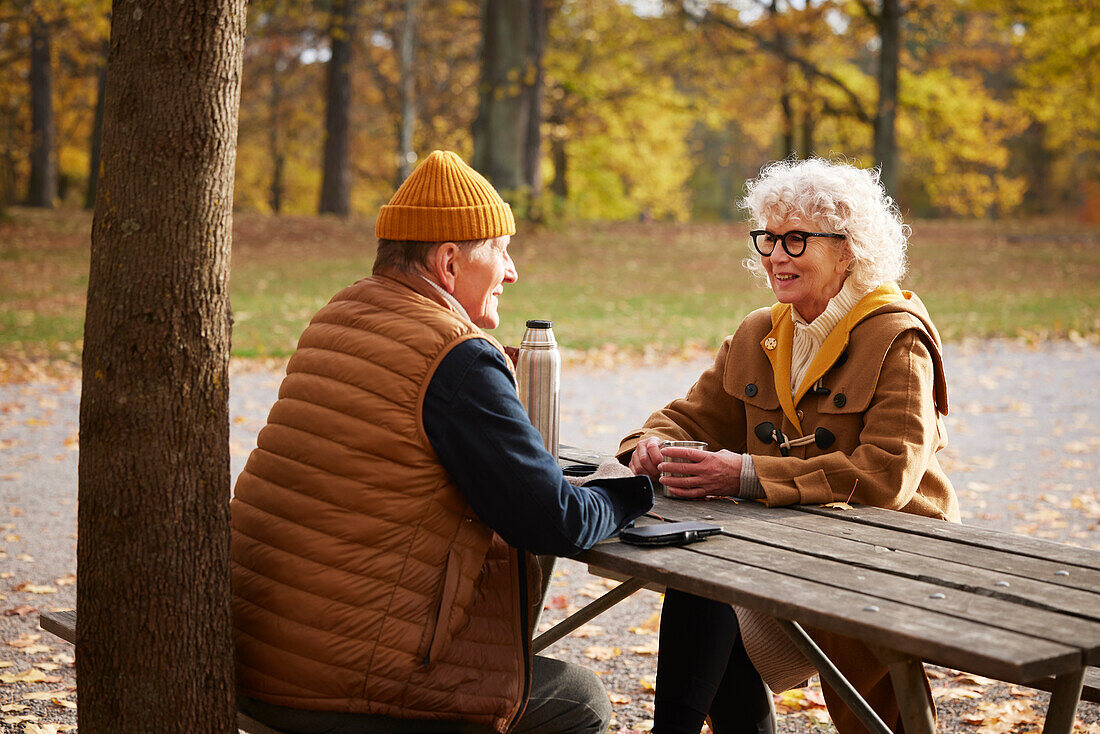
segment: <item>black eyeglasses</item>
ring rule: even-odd
[[[831,233],[810,232],[793,230],[781,235],[762,230],[754,230],[749,232],[755,248],[762,256],[769,256],[774,252],[777,242],[781,242],[784,251],[792,258],[801,256],[805,251],[808,238],[813,237],[824,237],[840,239],[846,239],[846,235]]]

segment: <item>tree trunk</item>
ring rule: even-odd
[[[269,192],[269,203],[273,213],[279,214],[284,193],[285,157],[283,150],[281,110],[283,99],[281,72],[281,56],[277,53],[273,53],[270,71],[271,77],[271,84],[269,100],[270,119],[269,124],[269,145],[272,158],[272,179]]]
[[[0,214],[3,214],[7,206],[15,203],[17,195],[16,190],[16,159],[13,153],[11,145],[0,145]],[[0,115],[2,115],[2,123],[10,130],[14,130],[16,113],[14,109],[5,107],[0,109]]]
[[[399,58],[400,68],[400,96],[401,110],[398,135],[398,160],[396,185],[399,186],[412,172],[416,157],[413,145],[414,128],[417,111],[416,106],[415,89],[416,69],[415,65],[416,47],[416,30],[418,10],[418,0],[405,0],[405,13],[401,33]]]
[[[528,218],[534,220],[542,218],[537,204],[542,191],[541,168],[541,131],[544,90],[542,61],[545,48],[548,20],[547,16],[548,10],[545,0],[530,0],[527,70],[524,79],[524,103],[526,107],[526,130],[522,162],[524,183],[528,190],[531,204],[528,210]]]
[[[887,191],[893,195],[896,186],[897,166],[896,129],[896,111],[898,91],[898,76],[900,45],[900,25],[901,11],[898,0],[883,0],[879,21],[881,42],[878,75],[879,94],[874,123],[874,156],[881,168],[881,180]]]
[[[246,0],[151,0],[113,12],[103,140],[103,165],[93,222],[84,345],[80,430],[78,521],[77,675],[80,693],[79,730],[84,734],[127,732],[236,732],[230,623],[229,542],[228,360],[231,319],[228,288],[234,168]]]
[[[31,23],[30,91],[32,114],[32,148],[30,156],[30,171],[27,204],[34,207],[52,208],[58,191],[57,167],[55,154],[56,134],[52,98],[52,73],[50,28],[37,16]]]
[[[97,187],[100,170],[101,148],[107,68],[109,46],[105,42],[102,51],[102,63],[98,70],[97,77],[97,88],[93,130],[89,142],[90,151],[89,158],[89,170],[85,201],[85,209],[93,209],[95,205]]]
[[[564,126],[561,121],[564,117],[553,114],[550,118],[551,127],[550,144],[550,157],[554,175],[550,185],[550,189],[557,205],[558,201],[563,204],[568,200],[567,162],[566,140],[560,131]]]
[[[507,196],[519,191],[524,183],[523,169],[524,161],[523,151],[527,136],[528,107],[524,104],[523,84],[527,53],[530,18],[529,6],[534,0],[485,0],[482,21],[481,77],[478,114],[473,124],[474,151],[473,166],[490,180],[493,185]]]
[[[330,31],[331,56],[328,65],[325,130],[322,182],[319,211],[345,217],[350,213],[351,178],[350,173],[350,109],[351,91],[350,68],[355,30],[355,12],[356,0],[334,0]]]

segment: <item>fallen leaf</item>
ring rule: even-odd
[[[48,723],[39,725],[32,723],[28,723],[24,725],[24,730],[23,734],[58,734],[63,728],[67,731],[70,727],[63,727],[63,725],[52,723]]]
[[[621,705],[630,704],[633,700],[630,696],[617,692],[609,692],[609,698],[612,704]]]
[[[597,625],[590,625],[586,624],[578,628],[571,633],[571,636],[581,638],[588,638],[602,636],[605,632],[604,628]]]
[[[611,646],[591,646],[584,651],[585,656],[591,659],[600,661],[607,660],[617,657],[622,654],[620,648]]]
[[[27,705],[15,703],[6,704],[0,705],[0,712],[6,713],[23,711],[29,708]]]
[[[54,594],[58,592],[56,587],[45,585],[37,585],[26,582],[13,587],[13,591],[20,591],[28,593],[41,595],[48,594]]]
[[[68,575],[55,579],[54,578],[54,583],[58,585],[58,586],[71,585],[76,583],[77,578],[75,574],[68,574]]]
[[[28,614],[37,612],[36,608],[24,604],[10,609],[4,610],[3,614],[6,616],[22,616]]]
[[[29,683],[44,682],[49,683],[60,682],[62,678],[45,675],[42,671],[35,668],[30,668],[17,674],[0,674],[0,682],[7,683],[18,683],[25,682]]]
[[[642,655],[656,655],[658,652],[658,645],[657,641],[653,641],[647,644],[639,646],[633,646],[629,649],[632,653]]]
[[[71,695],[71,691],[40,691],[25,693],[22,695],[22,699],[27,700],[51,700],[57,698],[63,698]]]
[[[842,510],[851,510],[854,508],[846,502],[839,502],[834,502],[823,504],[822,507],[826,508]]]
[[[21,715],[9,717],[5,717],[3,720],[4,723],[13,725],[25,722],[37,721],[37,716],[31,715]],[[28,731],[25,727],[24,732]]]
[[[7,641],[6,644],[13,647],[24,648],[32,645],[42,638],[42,634],[26,633],[14,640]]]
[[[546,603],[545,608],[553,610],[558,609],[565,609],[569,607],[569,599],[564,595],[555,595]]]
[[[658,634],[660,625],[660,610],[652,614],[649,618],[640,625],[630,628],[629,631],[635,634]]]

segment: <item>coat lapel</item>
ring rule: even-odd
[[[903,299],[903,293],[893,281],[880,286],[862,298],[827,336],[814,358],[795,394],[792,404],[797,405],[808,391],[833,365],[847,346],[852,329],[868,315],[885,305]],[[787,369],[789,385],[789,355]],[[793,327],[791,340],[793,344]]]
[[[778,303],[771,308],[772,329],[760,343],[761,347],[771,364],[776,391],[782,410],[801,436],[801,426],[795,408],[790,389],[790,374],[793,339],[793,323],[790,316],[790,305]]]

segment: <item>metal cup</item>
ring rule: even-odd
[[[663,449],[667,447],[690,448],[704,451],[708,450],[708,443],[697,441],[680,441],[666,440],[661,442],[661,448]],[[666,462],[687,463],[695,463],[684,458],[665,457],[662,450],[662,456]],[[682,474],[666,472],[661,472],[661,477],[677,477],[688,476]],[[664,496],[669,497],[675,497],[670,491],[668,487],[664,487]]]

